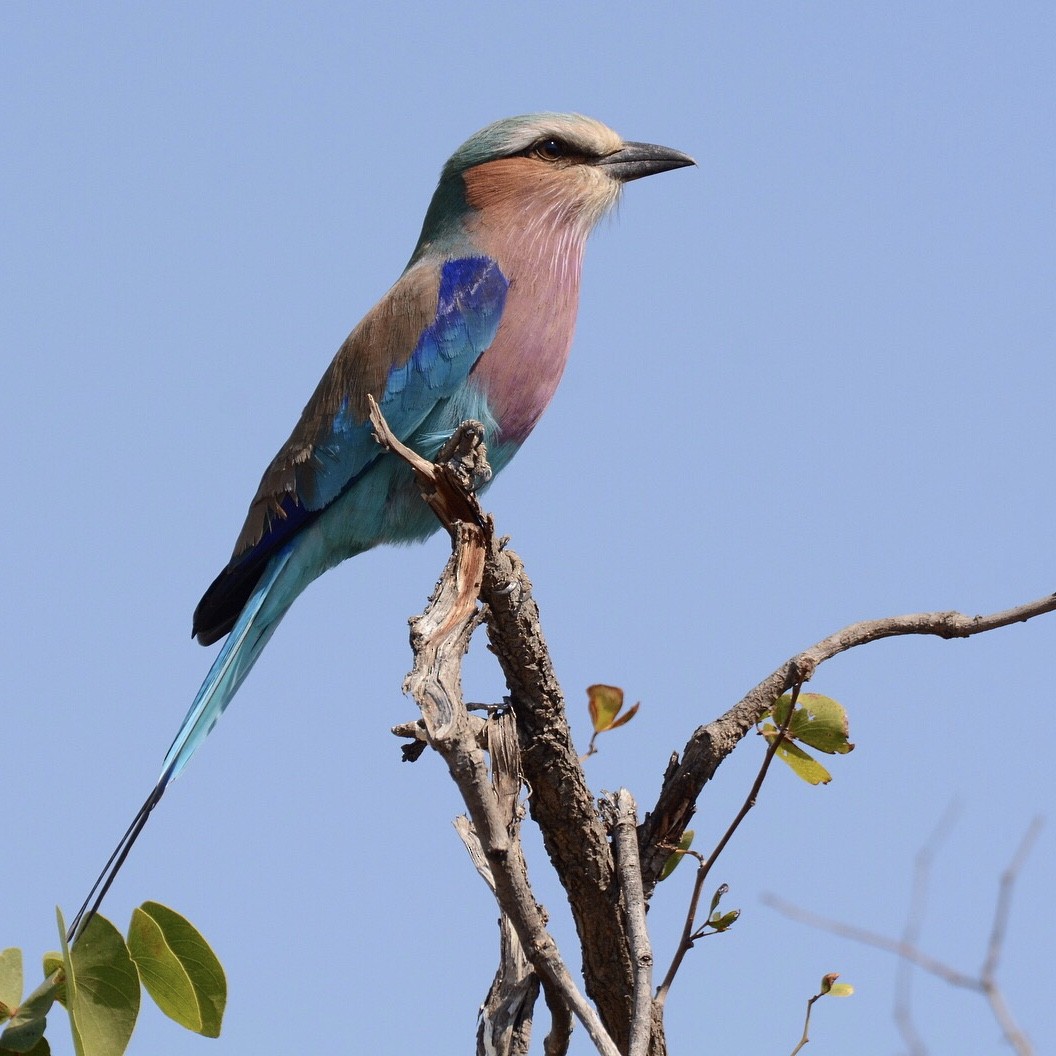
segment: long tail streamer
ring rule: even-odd
[[[285,604],[264,606],[268,596],[294,551],[291,545],[274,557],[215,660],[165,757],[161,773],[154,787],[109,858],[70,926],[67,938],[71,945],[83,931],[96,913],[134,844],[170,782],[176,778],[214,727],[256,661],[294,598],[284,599]]]

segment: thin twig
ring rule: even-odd
[[[822,988],[819,992],[808,999],[806,1007],[805,1019],[801,1038],[789,1056],[796,1056],[809,1042],[809,1026],[813,1007],[815,1003],[827,994],[833,992],[838,974],[830,973],[822,978]]]
[[[763,894],[761,901],[791,919],[855,942],[888,952],[905,959],[952,986],[977,991],[982,991],[978,979],[968,974],[957,970],[922,951],[917,947],[863,928],[837,921],[803,909],[772,894]]]
[[[950,803],[932,832],[918,850],[915,859],[909,907],[901,938],[902,943],[907,946],[917,946],[925,914],[932,861],[940,844],[952,827],[959,809],[956,803]],[[915,1026],[912,1015],[911,990],[914,962],[902,957],[897,960],[893,1017],[911,1056],[926,1056],[926,1047]]]
[[[700,860],[694,887],[680,940],[671,964],[656,994],[655,1003],[662,1008],[671,986],[685,956],[700,936],[694,929],[696,914],[705,881],[714,863],[730,841],[736,830],[755,804],[772,761],[778,749],[785,739],[798,699],[801,687],[797,684],[793,689],[791,704],[785,720],[771,739],[756,778],[742,806],[711,854]]]
[[[986,957],[980,975],[976,977],[960,971],[922,951],[914,944],[892,939],[874,932],[812,913],[769,894],[763,896],[763,902],[790,918],[850,940],[892,953],[937,977],[950,985],[983,994],[986,998],[1006,1040],[1019,1056],[1033,1056],[1033,1045],[1014,1022],[995,977],[996,970],[1004,940],[1014,884],[1041,827],[1041,818],[1034,818],[1012,859],[1002,875]]]
[[[1028,1056],[1033,1050],[1028,1038],[1018,1027],[1012,1018],[1002,993],[996,982],[996,974],[1004,942],[1014,886],[1020,872],[1030,852],[1043,824],[1042,817],[1034,817],[1010,863],[1002,874],[986,956],[980,975],[980,979],[993,1013],[1010,1045],[1022,1056]]]
[[[813,1006],[818,999],[823,995],[819,993],[814,995],[808,999],[806,1007],[805,1019],[801,1038],[789,1056],[796,1056],[809,1042],[809,1026]]]

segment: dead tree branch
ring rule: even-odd
[[[611,821],[619,886],[622,890],[628,936],[634,972],[633,1010],[628,1051],[628,1056],[646,1056],[649,1049],[653,1023],[652,1008],[652,978],[653,956],[646,923],[646,903],[642,889],[637,837],[637,807],[631,793],[624,788],[602,800]]]
[[[453,552],[424,613],[412,620],[411,638],[415,664],[404,686],[420,707],[428,742],[444,759],[468,809],[473,826],[493,878],[499,907],[509,918],[525,952],[545,988],[581,1021],[602,1056],[619,1056],[619,1050],[594,1009],[578,990],[546,926],[545,918],[530,889],[521,843],[504,822],[497,792],[489,780],[482,750],[478,746],[461,696],[461,661],[480,616],[477,608],[492,531],[470,490],[484,456],[480,423],[464,423],[441,452],[436,468],[408,449],[391,432],[372,400],[371,419],[380,442],[402,456],[413,467],[426,499],[452,534]]]
[[[529,810],[541,832],[545,848],[567,895],[583,953],[584,977],[588,993],[621,1051],[627,1051],[632,1013],[633,972],[610,844],[572,739],[561,688],[551,662],[531,584],[518,556],[508,549],[494,549],[486,562],[481,596],[486,605],[485,619],[490,644],[502,667],[517,720],[525,779],[530,789]]]
[[[432,465],[399,442],[372,403],[371,416],[379,440],[411,465],[425,498],[452,536],[454,553],[426,611],[414,623],[415,666],[406,684],[422,709],[424,732],[415,723],[402,731],[433,746],[443,756],[466,801],[475,833],[494,880],[496,896],[541,984],[555,1021],[546,1052],[557,1055],[567,1050],[568,1034],[559,1021],[569,1008],[584,1023],[601,1053],[640,1051],[641,941],[631,936],[635,890],[617,866],[608,833],[574,748],[563,697],[542,632],[531,584],[518,557],[494,539],[494,526],[478,505],[472,488],[487,478],[482,425],[464,422]],[[923,613],[856,623],[826,638],[781,665],[721,717],[695,730],[682,753],[669,761],[657,803],[637,831],[642,905],[647,904],[672,847],[678,845],[705,782],[782,693],[809,680],[820,663],[856,646],[896,635],[927,634],[947,638],[970,636],[1056,610],[1056,594],[989,616],[967,616],[954,612]],[[546,917],[531,895],[518,837],[498,806],[495,789],[488,784],[481,745],[482,725],[469,722],[460,691],[460,662],[474,628],[482,622],[505,675],[520,748],[529,808],[568,900],[581,944],[586,991],[597,1007],[596,1014],[574,985],[546,928]],[[652,1001],[649,1054],[659,1056],[666,1050],[662,1026],[662,1002]]]
[[[477,1056],[528,1056],[534,1009],[540,985],[508,915],[500,913],[500,959],[494,980],[481,1008],[478,1020]],[[485,749],[491,761],[492,782],[502,817],[513,839],[519,839],[521,774],[517,741],[512,715],[508,711],[493,714],[485,725],[485,744],[477,735],[476,744]],[[478,872],[495,895],[496,885],[492,871],[470,820],[463,815],[455,819],[455,826]],[[549,1051],[564,1054],[572,1026],[569,1011],[560,1005],[563,1016],[557,1033],[560,1040]]]

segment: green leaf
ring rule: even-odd
[[[110,921],[96,913],[71,948],[67,945],[63,918],[60,911],[59,922],[66,976],[66,1003],[70,1018],[75,1050],[79,1056],[120,1056],[125,1051],[134,1028],[140,1005],[140,984],[138,972],[122,936]]]
[[[831,782],[831,776],[828,770],[807,753],[794,744],[783,739],[776,749],[776,753],[800,778],[814,785]],[[778,732],[772,727],[764,727],[762,731],[769,741]]]
[[[146,902],[134,911],[129,931],[129,946],[145,987],[163,1012],[188,1029],[209,1037],[219,1037],[226,1001],[226,978],[221,964],[201,934],[184,918],[174,911],[156,902]]]
[[[723,883],[716,891],[711,900],[709,911],[709,917],[714,916],[722,898],[728,893],[729,888],[728,884]]]
[[[20,949],[12,947],[0,952],[0,1023],[11,1017],[12,1010],[17,1008],[21,1000],[23,988],[22,954]]]
[[[678,849],[671,854],[666,860],[659,877],[658,882],[661,882],[671,875],[685,856],[685,852],[689,849],[692,844],[695,833],[694,830],[684,830],[684,832],[679,842]]]
[[[57,974],[46,980],[13,1010],[10,1022],[0,1036],[0,1052],[7,1051],[21,1053],[36,1052],[46,1027],[46,1017],[54,1001],[63,987],[61,979]]]
[[[64,991],[64,977],[57,972],[61,965],[61,960],[43,982],[24,1000],[20,999],[23,986],[21,952],[13,948],[0,953],[0,975],[3,979],[2,999],[8,1010],[10,1021],[0,1036],[0,1052],[31,1053],[35,1056],[45,1056],[50,1050],[43,1036],[46,1025],[46,1017],[53,1003]]]
[[[845,754],[853,750],[854,745],[848,741],[849,729],[847,713],[839,703],[828,697],[813,693],[802,693],[799,699],[799,704],[792,718],[788,733],[794,739],[828,754]]]
[[[740,909],[732,910],[724,914],[716,916],[708,921],[709,926],[716,932],[725,932],[740,916]]]
[[[611,728],[613,722],[622,707],[624,697],[623,690],[618,687],[602,684],[596,684],[587,687],[589,710],[595,732],[599,733]]]

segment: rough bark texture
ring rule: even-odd
[[[519,557],[509,549],[491,553],[485,565],[481,596],[488,606],[485,617],[489,639],[503,669],[517,721],[524,774],[530,791],[529,808],[542,833],[546,850],[566,891],[582,947],[585,987],[620,1051],[627,1052],[632,1007],[633,973],[608,835],[590,791],[571,736],[562,693],[548,653],[532,588]]]

